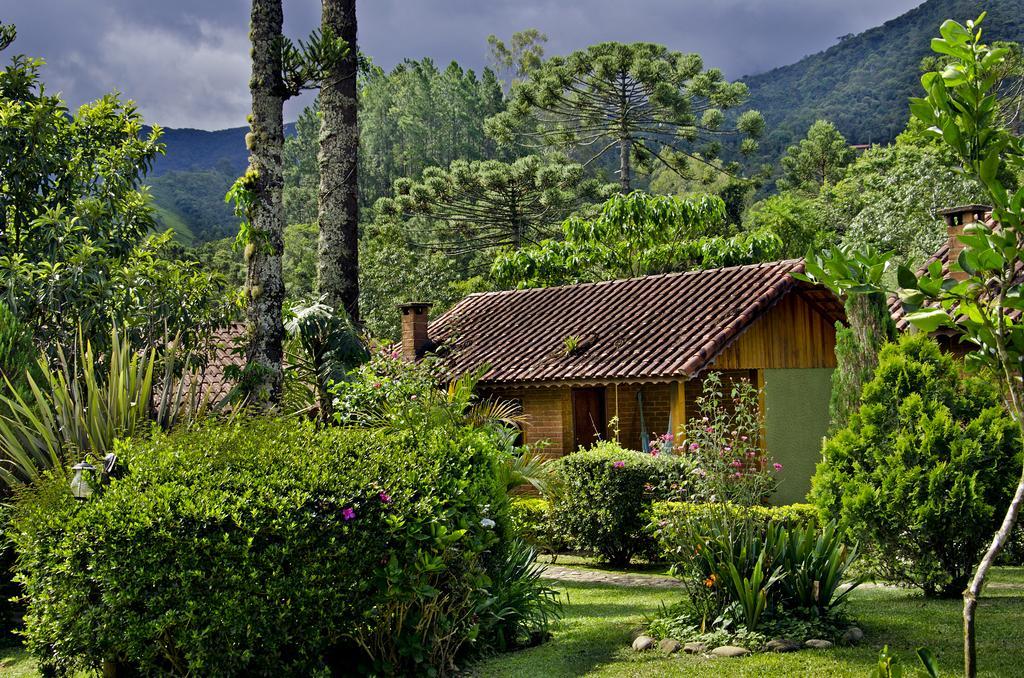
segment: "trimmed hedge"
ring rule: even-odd
[[[815,506],[808,504],[794,504],[778,506],[751,506],[747,507],[729,504],[713,504],[667,501],[654,503],[651,509],[648,530],[657,541],[657,558],[669,562],[674,562],[682,549],[692,549],[693,545],[689,543],[681,543],[680,535],[684,533],[676,528],[682,520],[697,520],[703,522],[711,522],[712,511],[717,515],[724,507],[735,516],[742,515],[753,518],[766,527],[770,521],[783,525],[787,528],[798,528],[809,524],[819,526],[819,515]]]
[[[528,497],[515,497],[510,502],[509,511],[510,525],[513,532],[540,553],[554,554],[565,550],[565,540],[559,535],[553,519],[551,503],[547,499]]]
[[[673,486],[683,486],[692,468],[692,463],[685,458],[674,455],[655,455],[623,449],[615,443],[603,442],[588,450],[581,450],[551,462],[558,479],[558,491],[553,503],[552,515],[558,534],[563,536],[571,548],[596,554],[612,565],[624,566],[637,556],[651,558],[655,552],[655,539],[647,532],[648,512],[653,501],[670,497]]]
[[[312,424],[291,420],[242,419],[143,441],[126,442],[117,449],[125,473],[88,501],[75,502],[62,478],[43,483],[22,496],[15,509],[12,534],[19,553],[18,575],[29,601],[25,632],[27,643],[44,667],[63,672],[99,669],[105,664],[138,674],[285,675],[365,672],[408,675],[450,670],[453,659],[501,632],[501,611],[490,611],[493,586],[489,574],[497,571],[503,556],[497,551],[507,524],[505,490],[496,484],[496,450],[486,435],[473,429],[426,430],[415,436],[349,429],[317,430]]]

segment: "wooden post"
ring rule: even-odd
[[[670,384],[670,418],[672,430],[675,439],[675,443],[680,444],[686,433],[685,389],[685,381],[681,380]]]

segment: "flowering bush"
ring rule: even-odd
[[[760,411],[760,392],[749,380],[741,379],[725,383],[719,373],[711,372],[705,377],[702,395],[697,398],[698,415],[690,418],[687,424],[686,440],[678,448],[679,452],[690,456],[695,462],[695,479],[689,499],[700,502],[726,501],[746,505],[761,505],[774,493],[778,485],[776,474],[783,468],[768,457],[762,443],[763,418]]]
[[[321,428],[297,420],[238,419],[231,423],[211,424],[146,441],[127,441],[117,451],[125,472],[87,502],[75,502],[63,481],[43,482],[21,496],[13,515],[19,574],[29,605],[25,621],[26,642],[44,666],[61,672],[96,671],[106,662],[136,674],[289,675],[360,672],[409,675],[451,671],[452,662],[469,652],[531,636],[552,612],[550,597],[537,603],[538,584],[530,553],[508,548],[505,489],[496,478],[497,451],[487,432],[464,426],[409,434],[341,428]],[[509,572],[521,578],[509,584]]]
[[[653,538],[645,530],[648,520],[647,513],[653,501],[671,498],[690,475],[692,466],[688,460],[679,456],[645,453],[624,449],[614,442],[604,441],[590,449],[576,452],[552,462],[560,490],[553,499],[553,518],[558,532],[575,548],[597,554],[616,567],[627,564],[636,556],[653,557],[655,544]]]

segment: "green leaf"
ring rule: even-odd
[[[936,331],[939,327],[948,326],[951,324],[948,314],[944,310],[938,309],[930,308],[912,312],[907,315],[907,320],[916,327],[925,332],[930,333]]]
[[[908,268],[906,266],[900,265],[897,270],[897,281],[901,288],[915,290],[918,288],[918,280],[916,275]]]

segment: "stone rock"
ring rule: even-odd
[[[683,647],[683,652],[690,654],[703,654],[707,652],[708,648],[706,644],[702,642],[688,642]]]
[[[750,654],[749,650],[745,648],[736,646],[729,646],[727,645],[718,647],[712,650],[711,654],[718,657],[737,657]]]
[[[632,645],[633,650],[640,652],[651,649],[655,644],[655,640],[649,636],[645,635],[638,636],[633,642]]]
[[[781,638],[771,640],[766,644],[765,648],[767,651],[780,653],[797,651],[802,648],[802,644],[796,641]]]
[[[804,644],[805,647],[813,649],[830,649],[833,647],[833,643],[829,641],[821,639],[809,639]]]
[[[840,638],[840,643],[846,645],[857,645],[864,637],[864,633],[859,627],[850,627],[844,632]]]
[[[669,654],[673,654],[677,652],[682,648],[682,644],[678,641],[670,638],[662,639],[658,646],[661,651]]]

